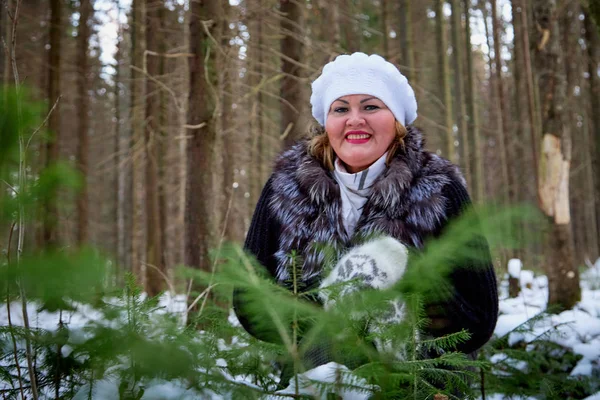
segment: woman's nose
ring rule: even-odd
[[[363,124],[365,122],[364,118],[360,112],[361,111],[351,111],[348,116],[347,123],[348,126],[357,126]]]

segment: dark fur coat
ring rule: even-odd
[[[281,154],[277,160],[273,173],[264,188],[255,210],[244,248],[253,255],[281,285],[287,286],[286,282],[290,276],[291,254],[295,252],[302,261],[301,270],[303,283],[309,288],[318,286],[324,267],[351,247],[361,243],[372,235],[383,234],[394,237],[412,250],[422,249],[427,239],[439,236],[449,220],[461,214],[470,203],[464,179],[456,166],[436,155],[424,151],[422,135],[415,127],[409,127],[404,148],[398,152],[386,170],[377,178],[352,236],[347,234],[342,219],[342,206],[339,188],[332,174],[307,152],[307,142],[300,142]],[[426,304],[426,312],[431,322],[428,329],[435,337],[466,329],[471,332],[471,339],[460,345],[459,350],[469,353],[481,347],[491,336],[497,320],[498,298],[495,276],[487,242],[482,238],[468,245],[476,257],[470,262],[453,265],[449,281],[444,290],[451,295],[442,303]],[[264,327],[257,328],[245,306],[243,291],[234,291],[234,307],[241,324],[254,336],[267,341],[277,341],[279,334]]]
[[[448,200],[445,196],[444,189],[451,182],[465,186],[465,181],[457,167],[439,156],[423,151],[423,141],[421,133],[415,127],[410,127],[404,140],[405,146],[397,154],[385,171],[381,174],[373,185],[372,192],[365,205],[352,237],[346,233],[342,217],[342,204],[339,187],[331,172],[323,168],[320,162],[307,153],[307,142],[299,143],[283,153],[277,160],[272,179],[273,195],[270,200],[270,207],[282,226],[279,242],[279,249],[276,254],[278,262],[276,277],[280,282],[289,279],[290,252],[295,249],[303,258],[302,275],[305,281],[311,280],[320,273],[324,260],[323,248],[328,245],[339,251],[358,242],[363,238],[378,234],[385,234],[393,237],[409,247],[421,249],[426,238],[436,234],[448,218],[447,211]]]

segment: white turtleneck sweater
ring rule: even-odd
[[[371,192],[371,188],[375,180],[386,168],[385,162],[387,154],[386,152],[368,168],[364,170],[354,174],[348,172],[339,158],[335,160],[334,178],[339,183],[342,202],[342,208],[344,225],[348,234],[352,235],[362,211],[362,209],[368,198]]]

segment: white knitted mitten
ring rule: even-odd
[[[331,308],[336,301],[330,297],[332,291],[325,288],[335,285],[339,286],[338,292],[339,297],[367,288],[386,289],[394,285],[402,276],[406,268],[408,256],[407,248],[398,241],[390,237],[381,237],[352,249],[342,257],[327,277],[323,279],[320,285],[321,291],[320,296],[326,309]],[[338,284],[354,280],[354,284],[342,285]]]
[[[352,249],[342,257],[326,278],[320,284],[321,291],[319,295],[326,309],[331,309],[335,304],[335,299],[331,294],[336,292],[338,298],[357,291],[371,288],[376,289],[386,289],[392,287],[403,275],[407,265],[408,251],[406,247],[398,241],[390,237],[382,237]],[[385,313],[372,320],[369,325],[369,332],[374,333],[381,333],[386,325],[399,323],[403,320],[405,306],[401,299],[389,300],[389,306]],[[376,347],[380,350],[391,350],[389,341],[375,340]],[[403,348],[397,354],[398,359],[406,359]],[[361,314],[357,313],[349,317],[357,320],[361,318]],[[353,283],[345,285],[340,284],[353,280]],[[333,286],[338,286],[334,289],[327,289]]]

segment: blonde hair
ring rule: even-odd
[[[313,126],[310,133],[311,138],[309,142],[308,151],[311,155],[321,162],[323,166],[329,170],[334,170],[335,153],[329,141],[327,133],[323,127],[319,126]],[[386,159],[386,165],[389,165],[395,155],[400,148],[404,149],[404,139],[407,133],[407,129],[399,122],[395,121],[395,138],[390,145]]]

